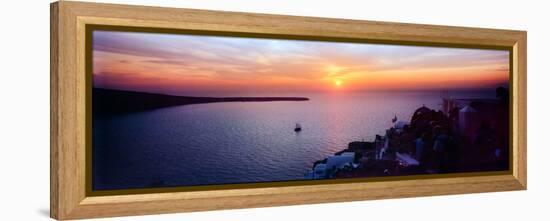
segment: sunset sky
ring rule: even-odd
[[[95,88],[102,88],[184,95],[211,91],[228,93],[243,91],[253,92],[324,91],[412,90],[430,89],[439,90],[490,88],[506,84],[508,80],[508,51],[388,45],[376,44],[327,42],[250,38],[200,36],[184,35],[100,31],[93,31],[93,83]]]

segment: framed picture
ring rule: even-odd
[[[71,2],[51,3],[51,217],[59,219],[71,219],[344,201],[514,190],[526,190],[526,31],[439,26],[228,12]]]

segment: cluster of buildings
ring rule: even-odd
[[[348,178],[442,173],[463,172],[509,170],[509,98],[506,89],[498,88],[495,99],[469,99],[443,98],[442,110],[434,110],[423,106],[417,109],[408,122],[394,120],[394,125],[386,131],[385,135],[377,135],[373,142],[356,141],[349,143],[347,148],[322,160],[315,162],[311,170],[305,174],[305,179]]]

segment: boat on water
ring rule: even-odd
[[[294,131],[296,132],[300,132],[302,129],[301,125],[297,123],[296,123]]]

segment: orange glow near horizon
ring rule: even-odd
[[[508,84],[508,51],[387,45],[306,41],[182,35],[99,31],[94,31],[93,60],[93,79],[94,87],[126,90],[179,94],[198,93],[205,91],[237,92],[241,91],[274,92],[299,91],[334,91],[335,89],[349,91],[378,90],[424,90],[467,89],[490,88]]]

